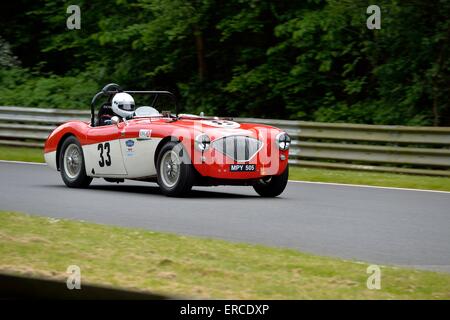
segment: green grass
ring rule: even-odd
[[[44,154],[43,149],[38,148],[22,147],[0,146],[0,160],[26,161],[33,162],[44,162]]]
[[[0,211],[0,271],[54,278],[65,280],[67,267],[74,264],[81,268],[82,283],[94,283],[147,290],[157,293],[196,298],[275,299],[450,299],[450,274],[405,269],[381,266],[381,290],[369,290],[366,286],[368,264],[305,254],[294,250],[274,248],[178,235],[94,224],[90,223],[32,216],[18,213]]]
[[[437,177],[416,175],[388,173],[381,173],[358,171],[327,169],[306,168],[290,167],[290,180],[298,180],[318,182],[328,182],[350,184],[357,184],[378,186],[407,188],[450,191],[450,178],[446,177]],[[33,148],[24,148],[0,146],[0,160],[10,160],[40,162],[44,162],[43,153],[43,149]]]

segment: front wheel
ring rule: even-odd
[[[157,160],[157,180],[163,194],[167,196],[177,197],[186,195],[191,189],[194,183],[195,177],[194,168],[190,162],[189,157],[185,151],[181,143],[171,141],[167,143],[162,147]]]
[[[83,153],[81,146],[77,139],[75,137],[71,136],[64,141],[61,148],[59,160],[59,166],[62,178],[64,182],[68,187],[77,188],[81,188],[89,186],[93,178],[86,175],[85,165]]]
[[[284,190],[286,186],[288,181],[289,171],[289,166],[286,166],[286,168],[282,174],[277,176],[269,176],[261,179],[253,185],[254,190],[262,197],[275,197],[281,194]]]

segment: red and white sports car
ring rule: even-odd
[[[109,182],[122,182],[126,179],[157,182],[163,194],[170,196],[184,196],[195,185],[248,185],[253,187],[260,196],[273,197],[280,195],[286,187],[288,179],[288,156],[290,141],[288,134],[274,127],[258,124],[238,123],[229,119],[180,114],[173,94],[167,91],[122,91],[117,84],[109,84],[94,96],[91,105],[91,122],[69,121],[56,128],[49,136],[45,144],[45,160],[50,167],[60,171],[64,183],[70,187],[87,187],[94,178],[103,178]],[[151,106],[132,107],[132,116],[123,118],[113,115],[111,104],[115,95],[122,92],[135,96],[147,95],[152,97]],[[155,108],[158,99],[163,96],[170,97],[174,102],[176,110],[175,116],[167,111],[158,112]],[[95,116],[95,103],[101,96],[106,100]]]

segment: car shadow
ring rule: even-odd
[[[151,194],[164,196],[161,192],[158,186],[141,186],[119,185],[93,185],[88,188],[90,189],[108,191],[125,192],[139,194]],[[255,198],[260,196],[254,195],[255,196],[243,194],[230,193],[202,190],[192,189],[183,199],[196,198]]]
[[[158,186],[146,185],[122,185],[112,184],[110,185],[96,184],[88,187],[87,190],[99,190],[113,192],[130,193],[137,194],[156,195],[160,195],[161,197],[165,197],[161,192]],[[219,199],[234,198],[245,199],[260,198],[257,194],[253,195],[233,193],[221,192],[214,191],[193,189],[182,199],[197,198],[210,198]],[[53,188],[64,188],[69,189],[64,185],[48,185],[44,187]]]

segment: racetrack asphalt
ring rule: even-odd
[[[267,199],[259,197],[251,187],[195,187],[189,198],[167,198],[161,194],[156,184],[132,181],[121,184],[112,184],[96,178],[88,189],[70,189],[65,186],[59,174],[43,165],[37,165],[1,162],[0,167],[0,210],[20,211],[45,216],[90,221],[98,223],[142,228],[152,230],[273,246],[293,248],[304,252],[387,265],[395,265],[450,272],[450,193],[431,192],[336,185],[290,182],[284,193],[279,198]]]

